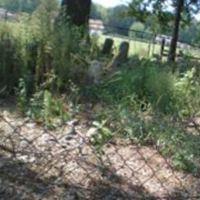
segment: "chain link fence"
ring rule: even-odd
[[[107,24],[104,24],[104,31],[102,31],[102,28],[98,30],[98,26],[96,27],[95,31],[101,30],[102,33],[106,36],[112,37],[114,39],[126,40],[130,42],[130,43],[133,48],[132,53],[135,54],[144,54],[145,50],[147,52],[146,53],[149,57],[153,56],[158,55],[162,57],[162,47],[165,52],[165,56],[168,56],[169,50],[170,45],[172,37],[168,35],[165,35],[157,33],[157,34],[150,32],[144,31],[140,31],[125,27],[116,26],[112,26]],[[199,49],[199,45],[190,44],[186,41],[180,39],[177,44],[177,57],[184,57],[193,60],[198,61],[200,60]],[[163,47],[163,40],[165,41]]]
[[[148,146],[140,146],[133,141],[116,138],[109,139],[100,149],[96,148],[92,140],[93,136],[100,133],[91,124],[88,120],[82,121],[77,120],[71,121],[53,130],[48,129],[27,119],[13,118],[3,113],[0,117],[0,199],[5,200],[9,199],[24,200],[46,199],[73,200],[79,199],[98,200],[109,200],[140,199],[144,200],[151,199],[178,199],[182,200],[187,199],[200,199],[200,180],[192,175],[177,171],[171,166],[170,160],[161,156],[159,149]]]

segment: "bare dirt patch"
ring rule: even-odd
[[[0,125],[0,199],[27,199],[25,200],[46,199],[50,200],[57,199],[61,200],[70,199],[103,199],[107,200],[124,199],[196,199],[200,192],[200,180],[189,174],[175,171],[170,164],[170,160],[163,157],[156,149],[137,145],[127,140],[117,139],[108,142],[102,149],[101,153],[92,145],[90,136],[87,135],[89,128],[87,124],[80,122],[75,125],[68,123],[51,131],[28,120],[13,115],[8,112],[1,112]]]

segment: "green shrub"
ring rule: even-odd
[[[191,108],[200,108],[200,103],[199,98],[200,92],[199,88],[200,88],[199,82],[195,78],[195,73],[193,70],[185,73],[184,76],[180,74],[172,74],[168,69],[164,69],[154,63],[147,61],[141,61],[138,67],[130,68],[125,68],[120,70],[110,77],[104,80],[103,84],[99,86],[95,86],[90,88],[90,92],[99,100],[106,102],[110,104],[122,104],[126,101],[127,97],[134,97],[137,102],[141,104],[143,110],[146,106],[150,105],[156,112],[160,112],[166,114],[171,114],[179,116],[183,115],[186,116],[191,116],[194,111],[195,110]]]
[[[14,37],[13,32],[13,31],[10,25],[5,23],[0,23],[0,81],[1,79],[0,85],[0,89],[5,88],[6,88],[6,94],[12,93],[14,92],[14,88],[17,86],[19,78],[21,74],[22,69],[21,68],[23,63],[21,59],[20,52],[20,48],[19,41]]]
[[[178,113],[180,117],[191,116],[199,116],[200,114],[200,86],[199,81],[195,76],[196,71],[193,67],[191,70],[189,70],[186,72],[180,77],[176,78],[176,81],[174,87],[175,93],[174,95],[176,99],[177,105],[176,103],[177,108],[176,108]]]
[[[27,112],[27,116],[35,120],[43,123],[50,128],[60,125],[65,122],[65,121],[70,119],[70,110],[68,109],[67,108],[66,104],[60,96],[60,98],[53,95],[50,91],[46,90],[42,91],[36,92],[30,100],[30,104],[29,104]]]
[[[19,83],[17,90],[17,104],[19,109],[21,113],[25,114],[26,113],[28,100],[27,97],[27,89],[26,84],[24,80],[25,79],[21,79],[20,78]]]
[[[182,124],[182,122],[174,124],[170,116],[163,116],[156,114],[152,112],[151,108],[143,112],[137,108],[141,106],[136,103],[135,104],[134,108],[129,107],[125,106],[117,105],[104,109],[103,113],[99,113],[97,117],[98,121],[102,121],[106,122],[103,127],[104,130],[109,130],[110,134],[105,138],[100,134],[96,137],[97,141],[95,140],[97,147],[102,147],[111,138],[115,135],[115,137],[120,137],[133,140],[136,144],[149,145],[153,146],[159,150],[162,155],[166,157],[171,159],[173,166],[179,170],[183,170],[194,174],[195,175],[199,175],[200,165],[199,161],[200,155],[200,139],[199,135],[195,135],[187,133]]]

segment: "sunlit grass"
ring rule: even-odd
[[[140,56],[141,57],[150,58],[154,55],[160,55],[161,47],[161,45],[159,44],[153,44],[153,42],[152,41],[146,42],[132,39],[128,39],[127,37],[118,36],[106,35],[100,35],[99,38],[99,44],[101,44],[102,45],[106,38],[110,38],[114,39],[114,52],[116,52],[121,42],[125,41],[129,42],[130,46],[129,56],[136,55]],[[197,58],[200,58],[199,50],[194,48],[188,48],[182,49],[178,48],[177,51],[178,55],[181,50],[185,55]],[[167,54],[168,49],[169,51],[169,46],[165,46],[165,54]]]

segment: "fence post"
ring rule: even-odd
[[[156,34],[154,34],[153,37],[153,44],[152,51],[152,55],[154,55],[155,48],[156,40]]]
[[[161,46],[160,55],[160,59],[162,62],[163,54],[164,56],[165,43],[165,38],[163,38],[161,42]]]
[[[4,17],[4,21],[7,21],[8,19],[8,11],[6,9]]]

